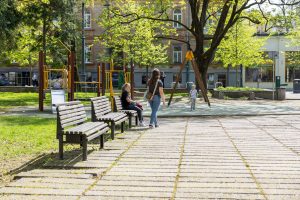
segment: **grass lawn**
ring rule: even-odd
[[[55,134],[56,128],[56,119],[40,118],[36,117],[14,116],[0,116],[0,161],[10,161],[8,160],[20,157],[24,155],[33,155],[38,154],[52,150],[57,150],[57,143]]]
[[[220,91],[263,91],[263,89],[259,88],[243,87],[218,87],[217,90]]]
[[[16,169],[27,163],[33,159],[37,158],[45,152],[48,160],[52,156],[52,152],[58,152],[58,142],[56,138],[56,119],[43,118],[26,116],[0,116],[0,187],[11,180],[13,174],[7,173],[12,170]],[[70,150],[74,148],[79,148],[79,146],[65,145],[65,150]],[[36,163],[37,165],[41,164],[47,160],[41,160],[41,163]]]
[[[38,93],[22,93],[4,92],[0,92],[0,109],[7,109],[12,108],[18,106],[38,106]],[[74,97],[80,99],[88,99],[94,97],[98,96],[97,95],[96,93],[89,93],[77,92],[79,93],[75,93]],[[46,98],[44,102],[46,106],[50,106],[51,102],[51,98],[50,93],[46,93]],[[85,103],[89,104],[89,100],[83,103]],[[105,95],[109,96],[109,92]],[[66,98],[67,100],[67,96],[66,94]]]
[[[22,93],[4,92],[0,92],[0,109],[11,108],[11,107],[20,106],[34,106],[38,105],[38,93]],[[50,94],[47,94],[45,103],[50,105]]]

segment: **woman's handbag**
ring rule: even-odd
[[[147,91],[145,92],[146,96],[145,94],[145,99],[148,99],[146,100],[151,101],[152,100],[157,88],[158,82],[160,80],[157,80],[155,86],[153,93],[152,94],[149,90],[149,86],[147,87]]]
[[[144,97],[143,95],[144,101],[148,101],[147,95],[149,91],[149,87],[147,85],[147,88],[145,92],[144,93]]]

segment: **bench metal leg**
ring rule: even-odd
[[[104,148],[104,134],[103,134],[101,135],[100,136],[100,149]]]
[[[130,114],[129,119],[129,128],[132,128],[132,116]]]
[[[61,136],[63,135],[59,136],[59,158],[62,159],[63,159],[63,136]]]
[[[135,117],[136,125],[137,127],[138,125],[138,116]]]
[[[111,139],[114,140],[115,127],[115,123],[113,121],[111,124]]]
[[[124,131],[124,129],[125,121],[121,123],[121,133],[125,132]]]
[[[82,148],[83,146],[83,161],[86,161],[87,159],[87,140],[85,136],[83,139]]]

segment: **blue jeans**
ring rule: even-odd
[[[150,125],[153,125],[153,122],[156,126],[158,124],[157,121],[157,112],[159,108],[161,100],[161,97],[157,95],[154,95],[152,100],[150,101],[149,101],[152,112],[151,113]]]

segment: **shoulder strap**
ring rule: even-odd
[[[155,87],[153,93],[154,94],[155,94],[157,87],[159,79],[156,81]]]
[[[156,82],[154,90],[152,94],[152,98],[151,96],[152,99],[155,94],[157,87],[159,79],[156,81]]]

